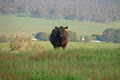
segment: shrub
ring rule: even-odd
[[[11,41],[10,45],[11,47],[11,51],[17,52],[22,51],[27,51],[38,52],[42,49],[44,48],[38,43],[33,41],[32,41],[31,37],[30,37],[17,36]]]
[[[77,36],[77,34],[76,33],[72,31],[68,31],[70,39],[69,40],[74,42],[78,41]]]
[[[5,42],[12,41],[14,37],[13,35],[9,34],[2,34],[4,35],[0,35],[0,43]]]
[[[34,52],[38,52],[42,49],[44,48],[40,45],[41,44],[35,43],[32,47],[32,51]]]
[[[107,42],[120,43],[120,29],[117,29],[109,28],[104,31],[103,32],[102,37],[103,41]]]
[[[11,47],[11,51],[18,51],[25,50],[27,46],[31,44],[32,41],[30,37],[17,36],[11,41],[10,45]]]
[[[45,32],[38,32],[35,36],[36,39],[39,40],[44,41],[48,41],[49,39],[49,34]]]

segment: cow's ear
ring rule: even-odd
[[[68,26],[67,26],[63,29],[68,29]]]
[[[57,29],[59,28],[55,26],[55,29]]]

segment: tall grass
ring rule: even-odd
[[[2,49],[2,52],[0,52],[0,79],[3,80],[120,80],[120,56],[120,48],[119,46],[120,44],[100,43],[99,44],[95,43],[76,43],[70,42],[66,49],[66,50],[59,49],[55,50],[54,50],[49,42],[39,42],[39,44],[40,44],[44,47],[42,51],[35,53],[31,52],[27,52],[11,53],[9,50],[9,46],[8,48],[5,42],[5,44],[0,44],[0,46],[6,46],[6,50],[7,50],[10,52],[5,52],[5,49]]]

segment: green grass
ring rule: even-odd
[[[87,35],[96,34],[94,33],[100,34],[107,28],[120,28],[120,22],[111,22],[106,24],[102,23],[98,23],[86,21],[69,20],[59,19],[61,20],[53,20],[37,18],[25,17],[18,17],[15,15],[0,15],[0,34],[7,33],[20,34],[30,36],[33,34],[35,34],[40,31],[42,31],[50,33],[52,29],[56,26],[67,26],[70,28],[68,29],[74,31],[79,35],[77,36],[82,35]]]
[[[14,53],[10,52],[10,48],[8,44],[6,43],[0,43],[1,48],[0,57],[0,80],[120,80],[120,44],[106,43],[81,43],[69,42],[68,46],[67,46],[66,50],[60,50],[62,49],[55,50],[53,49],[51,44],[48,42],[39,42],[40,45],[44,47],[42,51],[36,53],[30,52],[24,52]]]

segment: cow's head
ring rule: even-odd
[[[59,37],[63,37],[65,32],[68,28],[67,26],[65,27],[61,26],[59,27],[55,27],[56,30],[57,28],[58,34]]]

